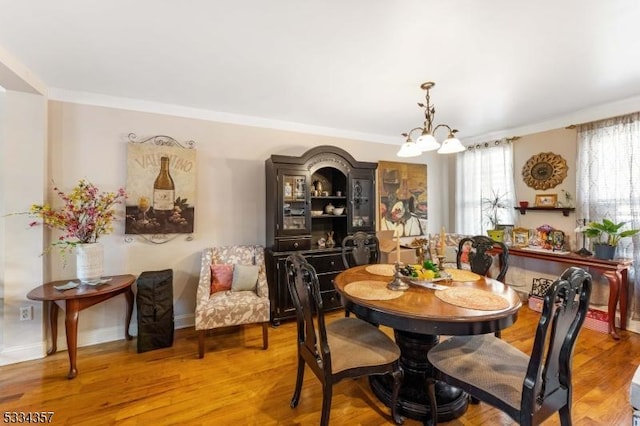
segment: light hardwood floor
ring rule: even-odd
[[[0,367],[0,408],[5,412],[53,411],[53,425],[169,425],[315,425],[319,423],[321,407],[321,390],[318,380],[307,370],[300,403],[296,409],[290,409],[289,404],[295,381],[295,322],[288,322],[269,330],[270,346],[266,351],[261,350],[261,326],[249,326],[218,331],[207,337],[205,359],[197,359],[197,337],[193,329],[177,330],[173,347],[137,354],[135,341],[117,341],[78,349],[78,378],[67,381],[68,359],[64,351],[43,359]],[[583,328],[574,355],[573,425],[630,425],[632,412],[628,395],[631,378],[640,362],[640,335],[622,331],[620,341],[614,341],[606,335]],[[366,379],[340,381],[334,388],[331,425],[373,425],[392,424],[388,410],[370,391]],[[530,348],[538,314],[523,306],[517,323],[502,333],[503,338],[526,352]],[[462,417],[445,425],[509,425],[514,423],[499,411],[481,403],[470,407]],[[558,425],[558,418],[554,415],[544,425]],[[405,425],[420,425],[417,421],[407,419]],[[340,311],[329,316],[341,316]]]

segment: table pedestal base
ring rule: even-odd
[[[432,376],[432,369],[427,359],[427,351],[439,342],[439,336],[419,334],[395,330],[395,340],[401,351],[400,363],[404,371],[404,378],[398,399],[399,411],[401,415],[421,421],[428,421],[430,417],[430,407],[427,392],[426,377]],[[465,412],[468,406],[468,395],[460,389],[450,386],[443,382],[436,382],[436,396],[438,407],[438,421],[445,422],[458,418]],[[392,380],[386,376],[370,376],[370,384],[375,395],[387,406],[391,406]]]

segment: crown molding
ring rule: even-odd
[[[640,111],[640,95],[583,109],[548,120],[533,124],[496,131],[468,138],[460,138],[464,145],[470,145],[503,138],[517,136],[523,136],[553,130],[564,128],[573,125],[590,122],[632,113]]]
[[[309,134],[378,143],[399,145],[398,139],[386,136],[351,131],[278,120],[267,119],[260,117],[241,115],[188,107],[172,104],[112,96],[86,92],[72,91],[56,88],[49,88],[49,100],[113,108],[152,113],[217,122]]]

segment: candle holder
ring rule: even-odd
[[[437,255],[438,261],[438,268],[440,271],[444,271],[444,262],[445,256],[443,255]]]
[[[576,254],[586,257],[587,256],[591,256],[593,253],[589,251],[586,247],[586,234],[584,233],[587,223],[587,219],[579,219],[578,222],[578,226],[575,231],[576,232],[582,233],[582,247],[580,250],[576,251]]]
[[[402,263],[396,261],[395,266],[395,270],[394,279],[387,284],[387,288],[393,291],[403,291],[408,290],[409,286],[406,282],[402,280],[402,272],[401,274]]]

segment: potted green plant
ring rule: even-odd
[[[616,248],[621,238],[632,236],[640,232],[639,228],[622,231],[620,230],[627,222],[614,223],[614,222],[606,218],[599,222],[591,222],[585,227],[584,234],[587,238],[595,239],[594,246],[595,257],[602,259],[609,260],[614,258]]]
[[[500,210],[507,208],[507,193],[499,193],[493,190],[491,197],[482,198],[481,202],[482,206],[482,210],[487,221],[489,223],[490,229],[487,230],[487,234],[495,241],[503,241],[504,237],[504,230],[497,229],[499,222],[499,214]]]

